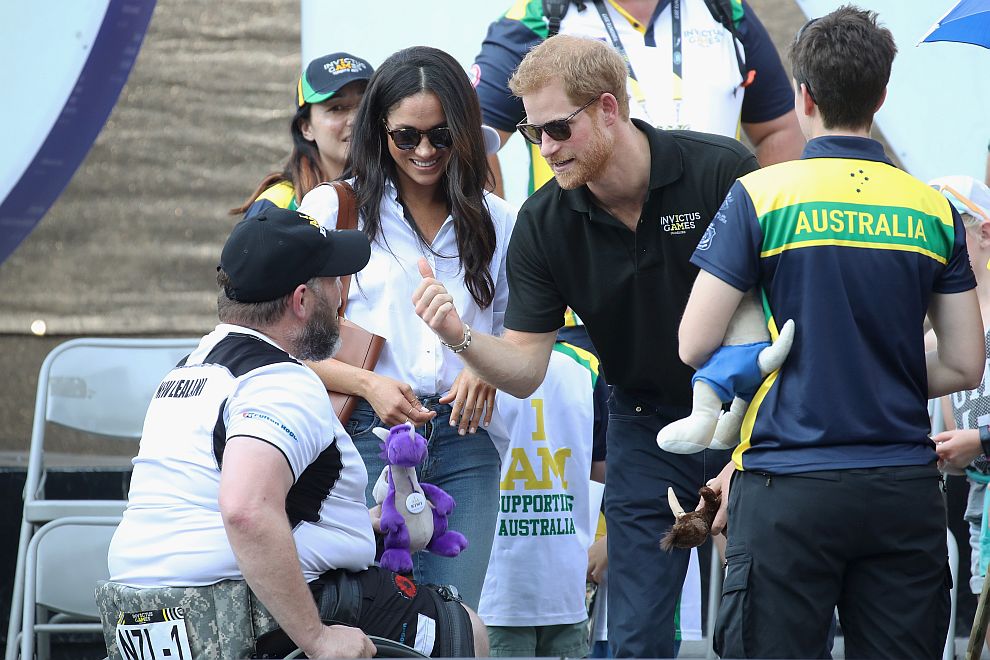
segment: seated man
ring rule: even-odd
[[[224,247],[218,272],[218,325],[189,356],[166,376],[150,405],[133,471],[128,506],[109,550],[110,587],[120,590],[171,587],[204,588],[228,581],[246,581],[252,596],[308,657],[372,657],[377,651],[367,634],[400,641],[428,655],[488,653],[483,623],[444,588],[423,586],[374,566],[375,538],[364,496],[367,474],[362,459],[333,412],[322,381],[300,361],[328,359],[339,345],[339,276],[354,274],[367,264],[370,252],[366,236],[358,231],[327,232],[298,212],[274,208],[237,224]],[[350,617],[342,615],[337,594],[354,594]],[[125,613],[100,604],[106,618],[124,617]],[[204,643],[219,644],[216,624]],[[331,618],[350,625],[326,625]],[[149,604],[136,609],[153,610],[160,606]]]

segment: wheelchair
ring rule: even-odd
[[[112,582],[100,582],[96,591],[109,660],[123,660],[132,655],[120,647],[117,626],[133,613],[149,614],[163,612],[172,624],[181,620],[188,637],[188,647],[193,659],[209,652],[209,657],[225,660],[248,658],[301,658],[305,657],[242,580],[226,580],[215,584],[201,587],[168,587],[139,589]],[[355,625],[361,602],[360,584],[342,571],[340,578],[326,585],[317,602],[326,624]],[[473,636],[470,620],[459,602],[450,598],[441,588],[435,592],[438,604],[439,628],[450,632],[441,651],[445,657],[473,656]],[[377,657],[400,658],[428,658],[412,647],[386,638],[368,636],[378,649]]]

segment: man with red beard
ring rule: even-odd
[[[689,557],[688,551],[659,552],[657,541],[674,519],[662,502],[669,485],[684,502],[696,496],[697,488],[728,463],[728,452],[707,451],[691,455],[672,455],[659,449],[655,440],[658,429],[690,412],[692,371],[678,360],[677,327],[698,269],[688,261],[734,180],[758,168],[755,156],[732,138],[688,131],[663,131],[630,117],[623,58],[603,42],[560,34],[531,50],[510,80],[511,91],[522,99],[528,117],[517,129],[529,141],[538,146],[556,177],[522,204],[506,259],[510,292],[503,338],[471,333],[454,308],[452,298],[421,259],[422,282],[413,299],[419,316],[486,381],[518,397],[528,397],[543,379],[554,341],[568,305],[581,316],[600,355],[606,378],[613,385],[608,432],[606,520],[608,524],[609,582],[609,640],[616,657],[675,657],[675,612]]]

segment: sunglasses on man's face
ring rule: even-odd
[[[397,148],[401,150],[412,150],[417,148],[421,142],[423,136],[426,136],[432,146],[437,149],[447,149],[452,146],[453,140],[450,128],[446,126],[436,127],[425,131],[414,128],[407,128],[389,129],[385,122],[386,131]]]
[[[554,140],[560,142],[568,140],[571,136],[570,122],[580,113],[600,98],[602,94],[599,94],[569,115],[563,118],[546,122],[542,124],[533,124],[521,122],[516,126],[518,132],[529,142],[538,146],[542,144],[542,136],[544,132]]]

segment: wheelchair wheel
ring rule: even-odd
[[[389,639],[375,636],[369,636],[369,638],[375,645],[378,651],[375,658],[426,658],[429,656],[424,655],[413,648]],[[305,658],[300,648],[285,656],[286,660],[301,658]]]

